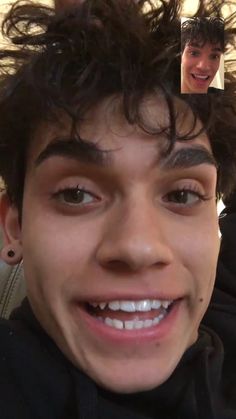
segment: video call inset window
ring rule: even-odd
[[[181,93],[186,94],[205,94],[223,91],[224,87],[224,23],[223,19],[214,17],[207,18],[203,17],[199,18],[191,18],[181,17]]]

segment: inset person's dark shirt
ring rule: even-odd
[[[222,89],[220,89],[213,87],[209,87],[208,89],[208,93],[221,93],[225,90]]]

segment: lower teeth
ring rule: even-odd
[[[198,80],[205,81],[209,78],[208,77],[206,78],[202,78],[198,76],[194,76],[193,74],[193,78]]]
[[[167,313],[167,311],[165,314],[163,313],[153,319],[140,320],[136,319],[132,320],[122,321],[118,319],[112,319],[108,317],[104,318],[100,317],[97,318],[108,326],[121,330],[121,329],[130,330],[148,328],[153,326],[159,324],[162,319],[166,317]]]

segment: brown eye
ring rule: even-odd
[[[192,205],[198,202],[202,199],[203,199],[199,193],[187,190],[175,190],[177,191],[173,191],[167,194],[165,198],[165,201],[171,202],[176,204],[185,205]]]
[[[67,188],[56,193],[56,196],[59,201],[70,205],[85,205],[90,203],[93,202],[94,198],[90,193],[82,189],[76,188]]]
[[[211,59],[214,60],[218,60],[220,58],[219,55],[215,55],[215,54],[211,56]]]
[[[190,55],[194,57],[197,57],[201,54],[197,51],[190,51]]]

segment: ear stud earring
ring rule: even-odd
[[[13,258],[15,255],[15,251],[12,249],[10,249],[7,253],[8,257]]]
[[[11,265],[15,265],[19,263],[22,259],[22,253],[21,248],[16,242],[15,246],[9,245],[5,246],[1,251],[1,257],[7,264]]]

